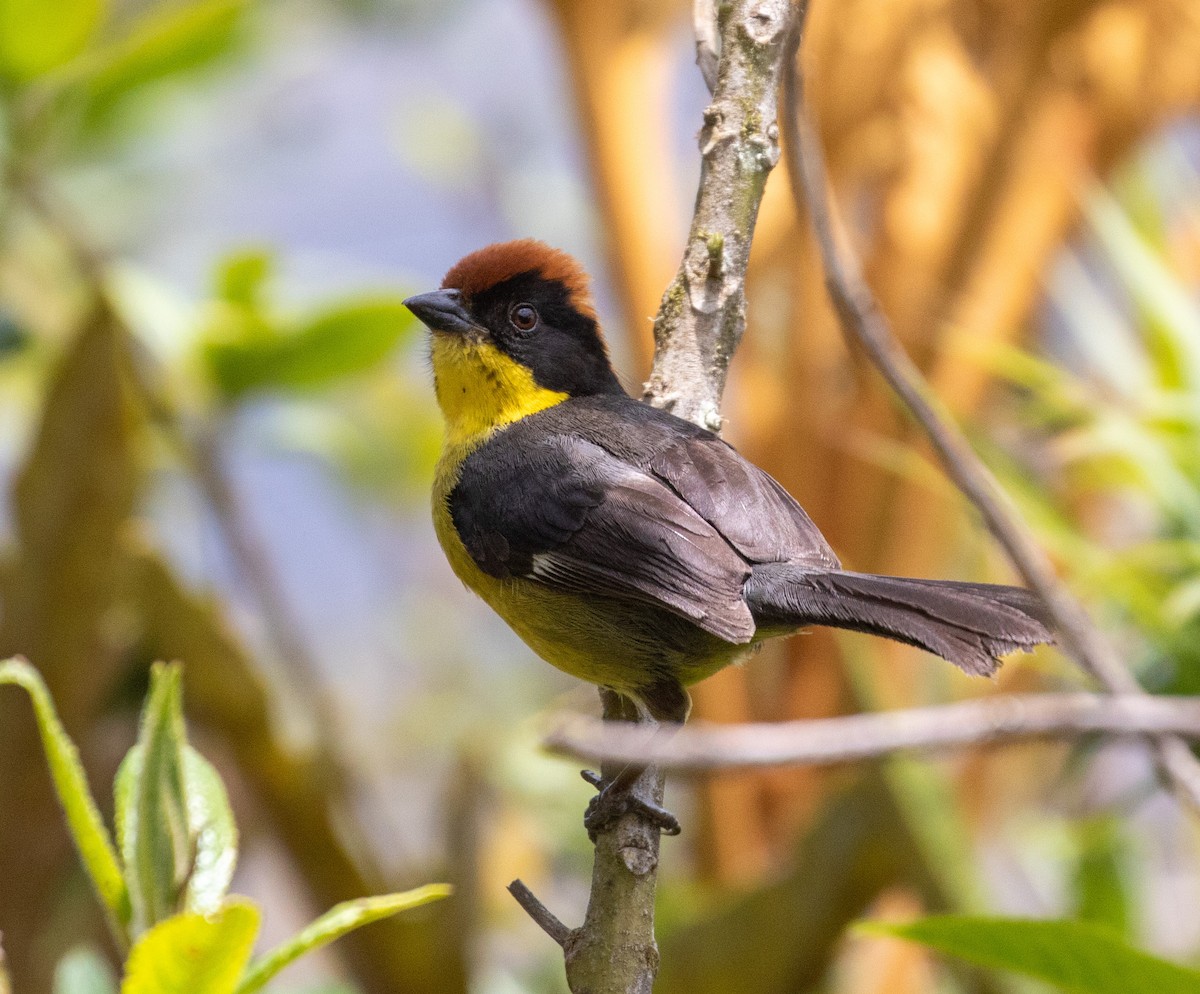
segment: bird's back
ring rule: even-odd
[[[511,453],[514,459],[527,459],[531,440],[555,435],[579,439],[602,448],[618,460],[670,490],[716,530],[747,563],[790,562],[836,568],[839,561],[810,517],[782,486],[713,433],[621,393],[574,398],[527,417],[488,442]]]

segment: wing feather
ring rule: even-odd
[[[715,436],[683,438],[659,451],[650,462],[648,468],[718,531],[751,563],[786,561],[837,569],[840,563],[819,530],[799,504],[775,480]]]
[[[715,527],[658,477],[635,468],[591,441],[557,434],[536,441],[501,436],[467,459],[451,500],[451,513],[460,538],[479,567],[494,577],[521,577],[572,593],[603,596],[655,604],[732,643],[746,643],[756,628],[742,592],[751,567]]]

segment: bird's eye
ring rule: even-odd
[[[538,323],[539,317],[537,310],[531,305],[526,303],[522,303],[513,306],[509,313],[509,321],[518,331],[527,332],[533,330]]]

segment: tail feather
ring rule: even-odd
[[[819,624],[876,634],[931,651],[971,674],[990,675],[998,668],[1000,655],[1054,641],[1042,602],[1022,588],[965,582],[924,580],[812,568],[783,563],[757,565],[746,587],[746,597],[758,624]]]

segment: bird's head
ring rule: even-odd
[[[586,273],[572,257],[533,239],[493,244],[464,257],[447,272],[441,289],[406,299],[405,304],[431,331],[431,354],[437,396],[451,433],[466,438],[482,434],[571,397],[622,391],[611,368],[590,295]]]

